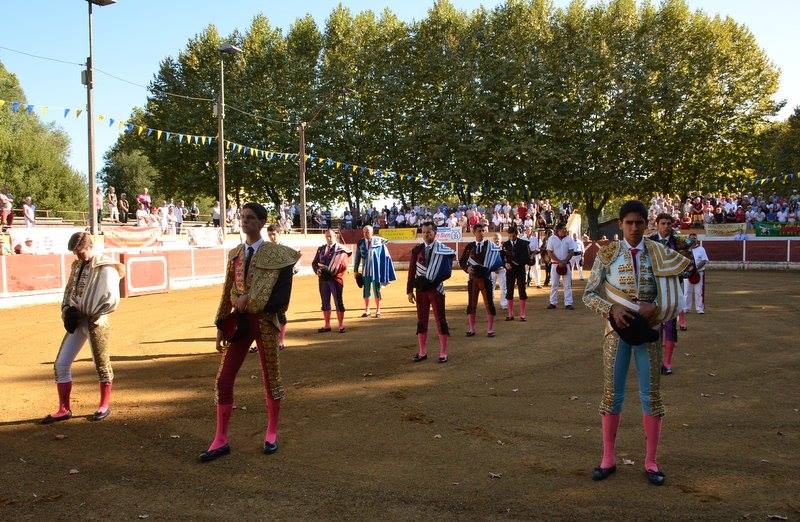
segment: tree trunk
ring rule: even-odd
[[[585,202],[585,209],[588,222],[588,232],[591,239],[596,240],[600,239],[599,226],[599,217],[605,205],[610,198],[610,194],[605,193],[597,204],[595,198],[591,195],[587,195],[584,200]]]

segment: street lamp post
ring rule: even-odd
[[[89,54],[86,61],[86,67],[84,81],[87,88],[87,124],[88,146],[88,174],[89,204],[89,217],[88,222],[90,231],[93,235],[98,233],[98,228],[97,213],[95,207],[96,175],[94,156],[94,136],[93,103],[93,77],[92,64],[93,51],[92,10],[92,5],[103,6],[107,6],[116,3],[116,0],[87,0],[88,8],[88,24],[89,46]]]
[[[306,183],[306,165],[305,142],[305,130],[307,123],[302,121],[298,126],[300,133],[299,162],[300,172],[299,170],[300,182],[300,195],[301,217],[301,226],[304,237],[307,236]]]
[[[223,231],[223,238],[226,231],[226,221],[227,207],[225,181],[225,155],[224,132],[224,54],[234,55],[242,50],[231,44],[224,44],[219,47],[220,57],[220,89],[217,101],[218,139],[218,182],[220,213],[220,225]]]

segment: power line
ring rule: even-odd
[[[63,60],[34,54],[2,46],[0,46],[0,49],[27,56],[39,59],[60,63],[79,66],[84,66],[84,63],[72,62]]]
[[[276,120],[245,111],[229,104],[225,104],[225,107],[245,115],[250,116],[256,119],[262,120],[281,125],[286,125],[293,126],[299,124],[294,122],[289,122]]]
[[[163,91],[140,84],[120,77],[107,72],[94,66],[93,71],[97,72],[122,82],[135,86],[140,87],[152,92],[168,96],[180,98],[197,101],[202,101],[213,102],[214,100],[210,98],[198,97],[167,92]]]

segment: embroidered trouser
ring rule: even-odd
[[[446,320],[445,311],[445,296],[436,289],[418,290],[416,293],[416,306],[418,322],[416,334],[427,333],[428,330],[429,316],[432,307],[438,333],[442,335],[449,335],[449,328]]]
[[[374,280],[369,276],[364,276],[363,297],[366,299],[371,297],[371,292],[374,293],[374,297],[377,299],[381,299],[381,294],[380,290],[381,286],[379,280]]]
[[[230,405],[234,403],[234,397],[233,390],[236,377],[247,355],[251,343],[255,340],[262,372],[262,382],[269,399],[282,399],[285,394],[281,379],[278,356],[279,329],[275,325],[270,314],[247,314],[247,324],[246,331],[240,334],[228,346],[222,355],[216,379],[216,400],[219,405]]]
[[[617,414],[621,413],[624,401],[626,381],[632,355],[636,366],[639,389],[639,396],[644,414],[662,417],[666,414],[660,393],[660,370],[662,363],[661,344],[657,342],[642,345],[632,346],[620,339],[614,331],[606,335],[603,350],[604,391],[600,407],[601,414]]]
[[[489,286],[490,282],[487,278],[480,277],[474,278],[469,278],[467,287],[468,293],[468,303],[466,311],[468,315],[476,314],[478,298],[481,294],[488,314],[493,316],[496,315],[496,309],[493,301],[492,290]]]
[[[336,281],[325,280],[319,279],[319,288],[322,304],[322,311],[331,311],[331,298],[332,295],[337,312],[345,312],[345,307],[343,301],[343,285],[339,285]]]
[[[524,267],[520,266],[506,270],[506,299],[510,300],[514,298],[514,287],[516,283],[518,289],[519,299],[522,300],[527,299],[526,284],[526,280]]]
[[[100,382],[113,382],[113,372],[110,359],[110,348],[109,343],[110,323],[107,315],[100,317],[96,323],[89,323],[84,319],[72,334],[67,333],[64,337],[54,364],[55,379],[57,383],[72,382],[71,367],[77,355],[88,339],[92,353],[92,356]]]

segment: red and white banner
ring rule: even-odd
[[[69,239],[74,233],[83,229],[72,227],[47,228],[41,227],[36,227],[28,228],[16,227],[9,229],[10,237],[10,247],[12,250],[18,245],[22,246],[23,252],[40,255],[65,253],[69,252],[67,247]],[[31,243],[26,246],[26,242]]]
[[[161,236],[161,230],[147,227],[133,227],[121,226],[119,227],[106,227],[103,232],[105,248],[140,248],[156,246]]]
[[[186,227],[189,237],[189,245],[199,247],[217,247],[223,245],[224,241],[224,236],[220,227]]]

